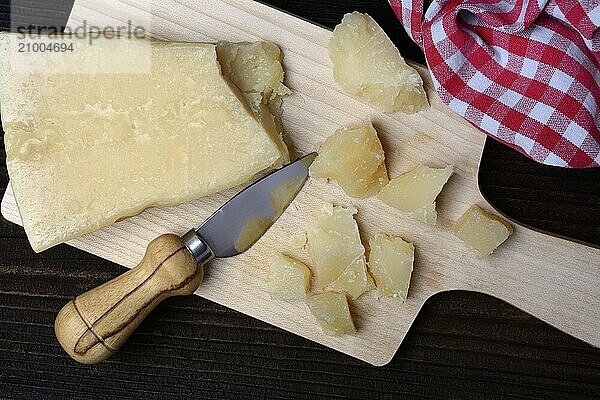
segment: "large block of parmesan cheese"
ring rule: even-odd
[[[152,206],[172,206],[247,182],[257,173],[281,164],[283,146],[279,133],[261,123],[261,119],[248,107],[237,88],[223,79],[214,44],[155,42],[124,39],[95,39],[91,45],[85,40],[68,39],[75,44],[73,52],[37,54],[47,59],[52,68],[47,71],[28,70],[26,65],[15,65],[16,42],[8,35],[0,35],[0,100],[9,175],[24,226],[33,249],[39,251],[100,228]],[[128,56],[119,58],[120,72],[103,71],[91,74],[86,66],[113,62],[119,54]]]

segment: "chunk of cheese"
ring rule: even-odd
[[[480,259],[487,257],[511,235],[513,231],[511,224],[502,218],[483,209],[476,205],[474,205],[463,214],[454,226],[454,233],[459,238],[469,247],[475,251]]]
[[[273,43],[261,41],[260,42],[246,43],[218,42],[217,47],[217,55],[224,77],[232,82],[241,92],[246,101],[259,116],[263,124],[283,137],[281,118],[281,101],[282,97],[292,92],[283,84],[284,72],[282,65],[283,55],[278,46]],[[289,161],[288,150],[283,141],[279,141],[280,150],[285,156],[285,162]]]
[[[278,46],[269,42],[240,43],[224,42],[218,42],[217,47],[218,58],[224,76],[229,79],[239,88],[251,107],[258,111],[260,103],[267,103],[279,96],[285,96],[291,92],[283,83],[284,71],[281,63],[283,56]]]
[[[324,292],[324,293],[313,295],[308,298],[307,303],[310,311],[315,317],[318,324],[322,327],[324,333],[331,336],[338,336],[353,333],[356,331],[355,327],[345,294],[334,292]]]
[[[348,293],[352,299],[356,299],[364,293],[374,288],[375,285],[364,264],[363,259],[357,259],[342,271],[338,278],[327,287],[336,291],[340,291]]]
[[[369,270],[375,281],[378,291],[381,296],[394,297],[398,297],[404,302],[407,297],[413,267],[414,257],[414,246],[398,237],[379,234],[369,240],[369,245],[370,249],[368,262]]]
[[[38,251],[98,229],[152,206],[172,206],[246,182],[259,172],[281,165],[283,154],[279,134],[261,123],[239,95],[221,75],[214,44],[135,41],[126,39],[96,39],[91,46],[86,40],[73,39],[76,50],[72,53],[48,53],[44,56],[51,59],[55,71],[68,71],[44,75],[11,68],[11,54],[17,51],[16,42],[0,34],[0,97],[9,175],[25,229],[34,250]],[[131,48],[131,57],[119,60],[132,68],[139,64],[150,65],[138,73],[77,74],[72,72],[73,63],[100,63],[114,57],[113,46],[120,46],[120,50]],[[141,45],[149,46],[148,52],[132,51]]]
[[[329,46],[329,53],[333,66],[334,79],[345,91],[389,112],[400,111],[407,113],[414,113],[428,108],[428,103],[422,80],[418,72],[406,63],[393,43],[378,24],[369,15],[356,12],[345,15],[341,23],[335,27]]]
[[[295,250],[300,249],[304,249],[307,244],[307,236],[306,232],[302,232],[300,233],[294,234],[290,236],[289,240],[289,244],[290,248]]]
[[[317,218],[307,232],[309,253],[313,262],[313,270],[317,287],[321,288],[331,284],[336,290],[348,292],[355,299],[372,287],[366,269],[365,250],[361,242],[358,227],[353,217],[358,211],[353,207],[347,208],[326,204]]]
[[[267,290],[272,299],[281,300],[287,300],[304,299],[310,288],[310,271],[308,267],[302,263],[288,256],[278,253],[273,258],[268,274],[268,283]]]
[[[319,154],[309,169],[312,177],[335,179],[345,192],[352,197],[363,198],[377,194],[389,181],[385,161],[384,152],[376,131],[369,120],[362,123],[339,129],[322,144],[319,150]]]
[[[437,197],[453,172],[453,166],[448,166],[442,169],[436,169],[422,165],[390,181],[380,192],[378,196],[383,202],[399,210],[405,214],[429,224],[435,224],[437,219],[437,212],[435,206],[435,201]]]

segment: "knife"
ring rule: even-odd
[[[279,217],[300,191],[308,177],[308,169],[317,153],[311,153],[284,167],[269,174],[240,192],[221,207],[201,225],[180,237],[173,234],[161,235],[148,244],[144,257],[137,266],[112,280],[76,297],[61,309],[55,320],[55,334],[63,349],[76,361],[86,364],[94,364],[104,360],[120,347],[149,313],[164,299],[172,296],[193,294],[201,284],[204,273],[203,266],[214,258],[223,258],[235,256],[250,248],[269,228]]]

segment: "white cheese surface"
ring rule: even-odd
[[[24,226],[33,249],[38,251],[98,229],[152,206],[173,206],[246,182],[259,172],[278,165],[282,156],[279,133],[266,129],[241,99],[238,89],[234,89],[222,78],[214,44],[152,42],[148,51],[132,51],[149,43],[124,39],[97,39],[91,46],[84,40],[77,42],[74,53],[47,53],[54,70],[67,72],[44,74],[15,68],[10,63],[15,42],[0,34],[0,97],[9,175]],[[131,47],[131,57],[122,59],[134,71],[137,64],[146,66],[138,73],[73,73],[73,63],[100,63],[114,56],[113,49],[117,44],[121,50]]]

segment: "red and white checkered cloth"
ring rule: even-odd
[[[423,0],[390,0],[390,4],[410,36],[424,51],[435,86],[442,100],[454,110],[483,131],[541,163],[576,168],[600,166],[600,0],[433,0],[425,12]]]

